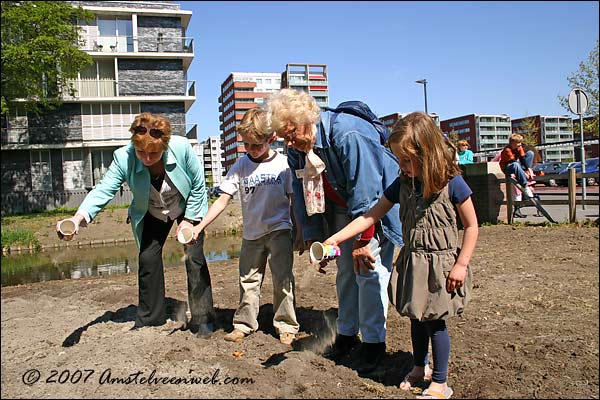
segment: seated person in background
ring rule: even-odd
[[[533,197],[533,193],[531,189],[527,184],[528,177],[533,178],[534,174],[531,168],[534,155],[533,151],[525,151],[523,147],[523,136],[519,134],[512,134],[509,138],[509,143],[502,151],[500,157],[500,167],[503,172],[508,175],[513,175],[517,181],[524,189],[524,195],[529,198]]]
[[[458,141],[457,144],[459,160],[458,161],[459,164],[472,164],[473,162],[473,156],[474,156],[473,152],[469,149],[469,145],[467,141],[463,139]]]

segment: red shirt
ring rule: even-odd
[[[516,161],[520,159],[525,156],[525,151],[522,146],[518,146],[514,151],[509,145],[504,148],[501,153],[500,158],[499,164],[502,171],[504,172],[507,165],[511,162]]]
[[[347,204],[343,198],[336,192],[329,182],[325,173],[323,172],[321,175],[322,177],[324,192],[327,199],[343,207],[347,208]],[[373,238],[375,231],[375,225],[371,225],[368,229],[363,232],[360,239],[362,241],[369,241]]]

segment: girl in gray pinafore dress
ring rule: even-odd
[[[375,206],[328,239],[323,243],[336,245],[353,237],[381,219],[395,204],[399,202],[404,245],[395,264],[390,283],[389,296],[399,313],[411,319],[411,334],[414,362],[414,367],[400,384],[400,389],[407,390],[425,378],[431,378],[431,383],[419,398],[450,398],[454,391],[446,384],[450,345],[450,340],[445,321],[450,317],[461,314],[470,298],[472,273],[469,264],[478,236],[478,225],[475,210],[471,199],[472,191],[464,180],[455,161],[456,150],[446,139],[430,117],[424,113],[416,112],[408,115],[397,122],[388,140],[391,149],[398,159],[402,173],[386,190]],[[356,262],[362,273],[370,268],[371,257],[364,257],[364,252],[362,257],[356,257]],[[430,340],[432,345],[433,372],[425,365]],[[458,231],[458,216],[465,232],[460,242]]]

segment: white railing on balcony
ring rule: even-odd
[[[121,53],[128,52],[169,52],[194,53],[193,42],[193,38],[187,37],[180,37],[164,36],[160,35],[154,36],[105,36],[91,35],[82,37],[79,49],[92,52],[117,52]]]
[[[77,92],[74,97],[64,95],[64,99],[71,99],[91,97],[113,97],[136,96],[167,96],[171,95],[182,96],[195,96],[195,81],[185,80],[170,80],[166,79],[162,80],[108,80],[71,80],[69,82]]]

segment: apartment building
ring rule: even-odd
[[[309,93],[321,107],[329,106],[329,99],[327,73],[327,65],[317,64],[287,64],[285,71],[281,73],[249,72],[232,72],[221,86],[221,93],[219,97],[220,127],[224,150],[224,165],[227,171],[241,157],[246,154],[241,137],[237,131],[237,127],[247,111],[253,108],[261,106],[271,94],[283,88],[290,88]],[[282,139],[277,139],[270,147],[280,153],[285,153],[285,145]]]
[[[491,151],[505,146],[512,131],[511,120],[510,116],[505,114],[497,115],[488,115],[471,114],[440,121],[440,127],[444,134],[451,135],[456,134],[459,139],[463,139],[467,141],[474,152],[481,151]],[[486,161],[495,155],[491,154],[478,161]]]
[[[541,145],[562,142],[572,141],[574,137],[573,132],[573,122],[570,116],[549,116],[535,115],[512,120],[511,124],[513,133],[528,134],[534,134],[536,138],[536,143]],[[565,147],[552,147],[539,150],[543,161],[570,161],[574,159],[573,145]]]
[[[71,206],[82,198],[81,193],[98,183],[108,168],[114,150],[130,142],[129,128],[136,114],[146,111],[167,116],[171,121],[173,134],[188,137],[194,144],[196,140],[196,127],[186,125],[186,113],[195,100],[194,82],[187,80],[187,72],[194,56],[193,40],[185,35],[193,12],[181,9],[179,4],[167,2],[119,1],[71,1],[71,5],[80,6],[94,13],[95,18],[91,23],[81,22],[83,44],[79,47],[93,58],[93,65],[80,72],[78,78],[72,82],[78,93],[73,97],[63,96],[64,103],[59,109],[40,115],[28,115],[18,109],[2,122],[2,196],[17,193],[26,194],[23,201],[36,197],[38,208],[52,208],[58,206]],[[55,198],[48,197],[47,205],[39,199],[53,193]]]
[[[281,87],[281,74],[274,73],[232,72],[221,86],[221,94],[219,97],[219,110],[221,114],[219,117],[224,149],[224,165],[227,171],[234,164],[237,159],[243,156],[245,152],[241,136],[237,133],[237,128],[245,113],[249,110],[263,105],[264,101],[274,92],[278,91]]]
[[[395,113],[379,117],[379,118],[391,132],[393,128],[397,121],[409,114],[410,113]],[[440,127],[440,119],[438,114],[434,113],[430,113],[429,115],[434,121],[438,128]]]
[[[288,88],[306,92],[314,98],[320,107],[329,107],[328,77],[327,70],[327,65],[321,64],[293,64],[286,64],[286,70],[281,75],[281,88]]]
[[[206,183],[207,188],[219,187],[225,174],[225,169],[223,163],[224,160],[223,155],[224,151],[222,147],[222,141],[220,136],[210,136],[208,139],[198,144],[201,150],[200,154],[202,154],[201,163],[203,165]]]

